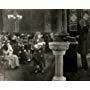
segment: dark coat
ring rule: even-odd
[[[88,52],[88,48],[89,50],[88,45],[88,29],[89,29],[88,25],[86,26],[80,27],[79,30],[78,35],[79,33],[78,46],[78,52],[83,55],[86,55]]]

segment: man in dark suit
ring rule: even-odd
[[[89,24],[89,20],[88,22],[89,16],[88,18],[86,14],[85,16],[84,14],[83,19],[80,20],[79,25],[79,31],[78,29],[79,33],[78,31],[79,37],[78,43],[79,41],[78,46],[78,51],[81,55],[82,67],[82,69],[87,70],[88,68],[88,64],[86,58],[86,56],[88,52],[88,36]]]

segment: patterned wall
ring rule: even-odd
[[[73,32],[71,31],[77,31],[77,25],[78,15],[76,14],[78,14],[76,9],[73,9],[69,11],[69,31]]]
[[[78,24],[79,24],[81,19],[84,17],[85,18],[90,22],[90,10],[88,9],[72,9],[68,10],[68,27],[69,31],[68,29],[69,33],[73,34],[77,33],[78,28]],[[90,27],[90,24],[89,25]],[[89,29],[89,31],[90,31],[90,30]]]

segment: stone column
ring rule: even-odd
[[[7,16],[8,10],[3,10],[2,12],[3,16],[2,14],[3,18],[3,30],[1,31],[6,32],[7,32],[9,27]]]
[[[66,33],[67,33],[67,10],[59,9],[60,10],[51,11],[53,12],[52,15],[52,22],[53,20],[52,27],[53,31],[57,32],[58,33],[63,33],[61,32]]]
[[[58,10],[57,8],[56,10],[52,10],[51,13],[51,24],[52,28],[51,26],[53,32],[57,33],[61,33],[63,29],[62,24],[62,9]]]
[[[57,11],[57,32],[60,33],[61,33],[63,29],[62,20],[62,9],[61,9]]]
[[[16,19],[14,20],[13,18],[14,26],[14,32],[19,32],[19,24],[20,20],[18,16],[17,18],[18,12],[19,11],[15,10],[13,11],[13,15],[15,15]]]
[[[47,32],[51,32],[51,15],[50,10],[45,10],[44,21],[45,26],[43,27],[45,27],[44,31]]]
[[[19,20],[16,20],[15,23],[15,31],[13,32],[19,32]]]
[[[62,16],[63,20],[62,22],[64,33],[67,33],[67,10],[65,9],[64,8]]]
[[[69,43],[65,42],[64,39],[67,35],[67,33],[68,32],[64,31],[63,23],[63,19],[67,16],[64,16],[64,18],[62,18],[63,16],[62,17],[63,13],[63,11],[61,8],[60,10],[56,10],[52,11],[52,30],[55,31],[56,35],[55,33],[54,40],[54,42],[50,42],[49,45],[49,47],[52,51],[55,56],[55,77],[54,75],[53,80],[60,81],[65,81],[66,79],[63,75],[63,55],[64,55],[66,50],[68,49],[69,45]],[[65,13],[63,14],[65,15]],[[66,28],[66,25],[65,26]]]
[[[50,49],[52,50],[54,55],[55,55],[55,76],[53,78],[54,81],[65,81],[66,79],[63,75],[63,55],[64,55],[66,50],[68,49],[69,45],[69,43],[63,41],[61,42],[50,42],[49,45]]]

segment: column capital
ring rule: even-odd
[[[50,42],[49,45],[49,47],[51,50],[59,52],[60,51],[64,51],[68,49],[69,47],[69,42]]]

